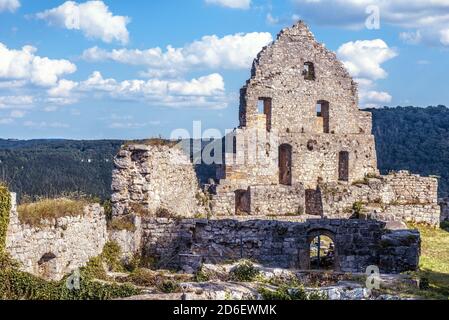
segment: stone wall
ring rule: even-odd
[[[392,173],[386,176],[380,176],[376,178],[367,178],[362,181],[351,184],[333,183],[319,185],[321,190],[324,216],[329,217],[349,218],[354,214],[353,207],[355,203],[359,203],[363,206],[362,213],[370,218],[385,221],[400,221],[420,223],[424,223],[435,226],[439,226],[441,210],[438,205],[437,194],[438,182],[436,178],[422,177],[418,175],[413,175],[406,171],[401,171],[396,173]]]
[[[150,219],[143,222],[144,238],[143,246],[144,253],[153,257],[158,261],[160,266],[165,266],[181,268],[188,261],[193,269],[201,263],[218,263],[245,258],[254,260],[266,266],[289,268],[310,269],[310,242],[318,235],[328,235],[334,242],[336,250],[335,270],[347,272],[364,272],[369,265],[378,265],[382,272],[402,272],[416,269],[419,261],[420,237],[418,232],[409,230],[389,231],[384,229],[385,223],[374,221],[326,219],[308,220],[304,223],[270,220],[239,221],[235,220],[188,220],[176,221],[165,219]]]
[[[200,205],[198,197],[201,192],[194,168],[188,156],[179,148],[172,144],[163,142],[152,145],[124,145],[115,158],[115,169],[113,173],[112,191],[113,215],[118,216],[130,214],[157,215],[162,210],[174,216],[191,217],[204,212],[205,208]]]
[[[10,222],[7,233],[6,248],[12,258],[19,262],[23,271],[51,280],[60,280],[65,275],[85,265],[90,258],[98,256],[102,251],[104,246],[108,240],[106,221],[103,208],[97,204],[85,207],[83,215],[62,217],[52,221],[42,221],[41,226],[37,227],[21,224],[18,216],[16,204],[16,195],[12,193],[12,208],[10,216]]]

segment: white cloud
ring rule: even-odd
[[[375,5],[379,8],[381,25],[386,24],[398,26],[407,30],[401,37],[406,40],[412,37],[414,43],[421,42],[444,45],[449,45],[442,33],[446,30],[449,23],[449,0],[381,0],[377,1],[367,0],[293,0],[297,5],[298,11],[303,19],[314,23],[327,25],[364,28],[367,19],[369,15],[366,10],[370,5]],[[332,12],[331,16],[328,12]]]
[[[109,51],[94,47],[84,51],[83,58],[88,61],[98,61],[109,60],[125,64],[145,66],[149,68],[149,75],[167,76],[165,75],[175,76],[194,68],[199,69],[246,69],[250,67],[254,59],[262,48],[273,40],[270,33],[261,33],[255,32],[253,33],[228,35],[220,38],[215,35],[208,36],[204,36],[201,40],[193,42],[181,48],[175,48],[168,46],[165,51],[158,47],[145,50],[139,50],[121,49]]]
[[[64,79],[61,79],[56,86],[52,88],[47,91],[49,96],[54,97],[68,97],[70,96],[73,89],[78,85],[76,82]]]
[[[137,79],[118,81],[112,78],[104,78],[100,72],[96,71],[89,76],[85,81],[77,82],[62,80],[54,87],[47,91],[48,96],[44,101],[51,105],[45,110],[50,111],[54,111],[57,105],[62,105],[74,103],[84,98],[110,98],[115,100],[134,101],[140,102],[149,105],[176,108],[200,108],[221,109],[227,107],[228,101],[225,95],[225,86],[223,78],[220,74],[216,73],[194,79],[188,80],[171,79],[165,80],[158,79],[142,80]]]
[[[26,112],[22,110],[13,110],[12,112],[11,110],[10,117],[13,118],[23,118],[25,116]]]
[[[137,101],[151,105],[179,108],[186,107],[193,107],[214,108],[218,109],[227,107],[227,101],[225,95],[225,86],[224,81],[221,75],[216,73],[190,80],[180,80],[176,79],[163,80],[159,79],[141,80],[136,79],[130,80],[118,81],[112,78],[104,78],[100,72],[96,71],[86,80],[73,85],[71,91],[87,94],[93,94],[101,99],[101,93],[113,99]]]
[[[44,86],[50,86],[56,84],[60,76],[72,73],[76,71],[76,66],[68,60],[58,60],[50,59],[46,57],[42,57],[35,55],[37,48],[30,46],[25,46],[20,50],[8,49],[4,44],[0,43],[0,78],[19,80],[27,80],[34,84]]]
[[[81,30],[87,38],[100,39],[108,43],[115,41],[121,42],[123,44],[127,44],[129,40],[129,33],[127,29],[127,25],[130,21],[129,17],[113,15],[103,1],[89,1],[79,4],[73,1],[68,1],[58,7],[39,13],[35,16],[39,19],[47,20],[50,25],[54,25],[71,30]]]
[[[34,97],[32,96],[25,95],[21,96],[0,96],[0,109],[12,109],[23,108],[27,108],[31,107],[34,103]]]
[[[213,4],[234,9],[249,9],[251,5],[251,0],[206,0],[204,1],[208,4]]]
[[[356,78],[355,80],[359,85],[359,93],[360,103],[363,108],[382,106],[392,101],[392,97],[389,93],[376,90],[376,85],[375,81],[381,79],[385,79],[388,75],[387,71],[383,69],[382,64],[392,59],[398,55],[396,51],[388,46],[383,40],[379,39],[373,40],[364,40],[345,43],[337,50],[337,54],[351,75]]]
[[[19,1],[20,0],[0,0],[0,12],[7,11],[11,12],[15,12],[21,5]]]
[[[398,55],[396,51],[388,46],[384,41],[380,39],[369,40],[350,42],[346,43],[339,47],[337,53],[338,57],[342,60],[345,66],[353,77],[359,77],[372,79],[374,80],[386,78],[388,74],[381,66],[384,62],[392,59]]]
[[[26,127],[42,129],[40,128],[69,128],[70,126],[68,124],[60,122],[48,122],[44,121],[38,122],[30,121],[26,121],[22,124]]]

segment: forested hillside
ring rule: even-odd
[[[112,160],[122,142],[118,141],[84,141],[50,140],[19,141],[15,140],[0,140],[0,180],[6,181],[12,190],[20,195],[24,195],[50,197],[54,197],[61,194],[74,192],[97,196],[104,199],[110,196],[111,174],[113,166]]]
[[[391,170],[397,170],[406,169],[413,173],[418,173],[424,175],[435,175],[440,176],[440,196],[449,196],[449,109],[443,106],[425,108],[405,107],[389,108],[370,110],[373,114],[373,132],[376,138],[376,145],[378,157],[378,164],[383,174]]]
[[[113,168],[112,160],[123,141],[113,140],[83,141],[61,140],[34,140],[30,141],[8,140],[0,140],[0,180],[6,181],[12,190],[22,195],[53,197],[66,193],[78,192],[95,196],[105,199],[110,196],[111,173]],[[368,110],[373,113],[373,131],[376,137],[379,167],[383,173],[393,170],[406,169],[414,173],[441,176],[440,185],[440,196],[449,196],[449,109],[443,106],[426,108],[404,107],[377,109]],[[210,174],[211,170],[201,167],[197,170],[202,174]]]

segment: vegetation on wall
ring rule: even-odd
[[[7,229],[9,224],[9,218],[11,207],[11,198],[10,193],[7,187],[0,183],[0,255],[2,255],[5,250]]]
[[[85,206],[89,204],[87,200],[75,200],[63,198],[57,199],[43,199],[36,202],[22,204],[18,206],[18,211],[19,219],[22,224],[27,224],[33,226],[38,226],[45,220],[57,219],[66,216],[78,216],[83,215]]]
[[[28,273],[18,270],[17,265],[7,255],[0,256],[0,300],[104,300],[132,296],[140,293],[140,290],[130,284],[119,284],[106,282],[97,280],[109,280],[106,275],[105,266],[109,269],[115,271],[122,270],[119,260],[120,250],[116,243],[111,242],[106,244],[102,254],[98,257],[92,258],[86,267],[82,268],[79,273],[79,286],[68,286],[73,275],[69,275],[60,281],[46,281]]]

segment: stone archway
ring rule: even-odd
[[[307,244],[306,255],[302,258],[306,260],[301,263],[303,269],[310,270],[325,270],[340,271],[340,267],[338,251],[338,246],[337,246],[335,233],[326,229],[316,229],[308,232],[306,246]]]

